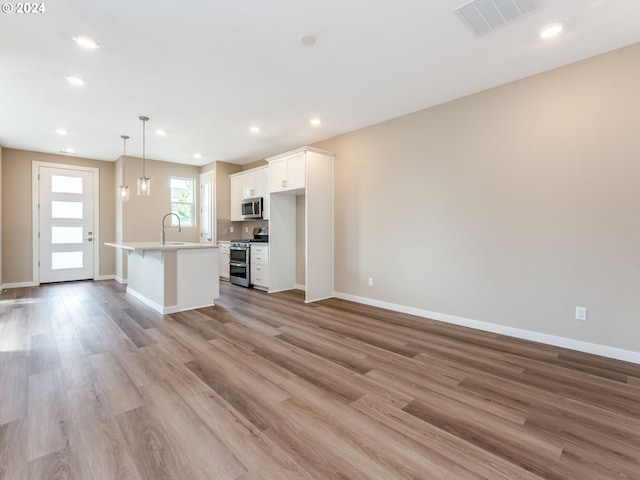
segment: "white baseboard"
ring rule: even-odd
[[[38,284],[33,282],[18,282],[14,283],[10,283],[4,284],[0,286],[0,289],[5,289],[20,288],[38,286]]]
[[[119,284],[127,284],[128,282],[128,280],[116,275],[114,278]]]
[[[416,308],[343,293],[335,291],[335,297],[341,299],[426,318],[485,331],[569,349],[634,363],[640,364],[640,352],[631,351],[552,335],[470,319]]]
[[[177,305],[165,307],[134,290],[127,286],[126,292],[143,303],[160,313],[165,314],[177,313],[179,311]]]
[[[334,296],[329,296],[325,297],[318,298],[311,300],[307,300],[305,299],[304,303],[312,303],[320,301],[325,300],[332,298],[334,298]]]
[[[274,290],[270,288],[268,291],[268,293],[278,293],[292,290],[294,288],[286,288],[275,290]]]
[[[102,275],[94,278],[95,281],[114,280],[116,278],[115,275]]]
[[[297,284],[295,285],[295,289],[299,290],[306,291],[306,286],[307,285]]]

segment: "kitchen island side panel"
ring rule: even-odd
[[[164,313],[168,313],[165,308],[170,307],[177,308],[176,282],[175,278],[176,272],[176,251],[167,251],[152,250],[148,251],[133,251],[128,255],[129,273],[127,291],[155,309]]]
[[[214,301],[219,297],[219,267],[218,262],[219,252],[218,248],[207,249],[178,250],[177,261],[177,288],[173,291],[177,291],[177,303],[179,311],[214,305]]]

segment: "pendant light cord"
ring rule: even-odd
[[[129,137],[125,135],[122,135],[121,138],[123,138],[123,151],[122,172],[122,184],[124,187],[125,183],[125,173],[126,153],[126,142]]]
[[[145,117],[141,117],[141,118],[143,122],[143,178],[146,178],[145,169],[145,153],[146,127],[146,121],[149,119]]]
[[[149,196],[149,184],[150,180],[146,176],[146,122],[150,119],[145,116],[140,116],[139,118],[143,123],[143,135],[142,144],[143,148],[142,155],[142,176],[138,178],[138,195]]]

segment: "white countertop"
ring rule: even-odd
[[[124,242],[122,243],[105,243],[105,245],[126,250],[152,250],[169,251],[185,249],[195,249],[218,248],[218,244],[207,244],[184,242],[166,242],[164,245],[159,242]]]

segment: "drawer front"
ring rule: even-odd
[[[252,253],[250,259],[251,265],[263,265],[268,266],[269,264],[269,257],[268,255],[256,254]]]
[[[250,280],[251,284],[265,287],[269,287],[269,267],[262,265],[252,265],[251,267]]]
[[[252,244],[251,247],[251,254],[269,255],[269,246],[267,245],[260,245]]]

